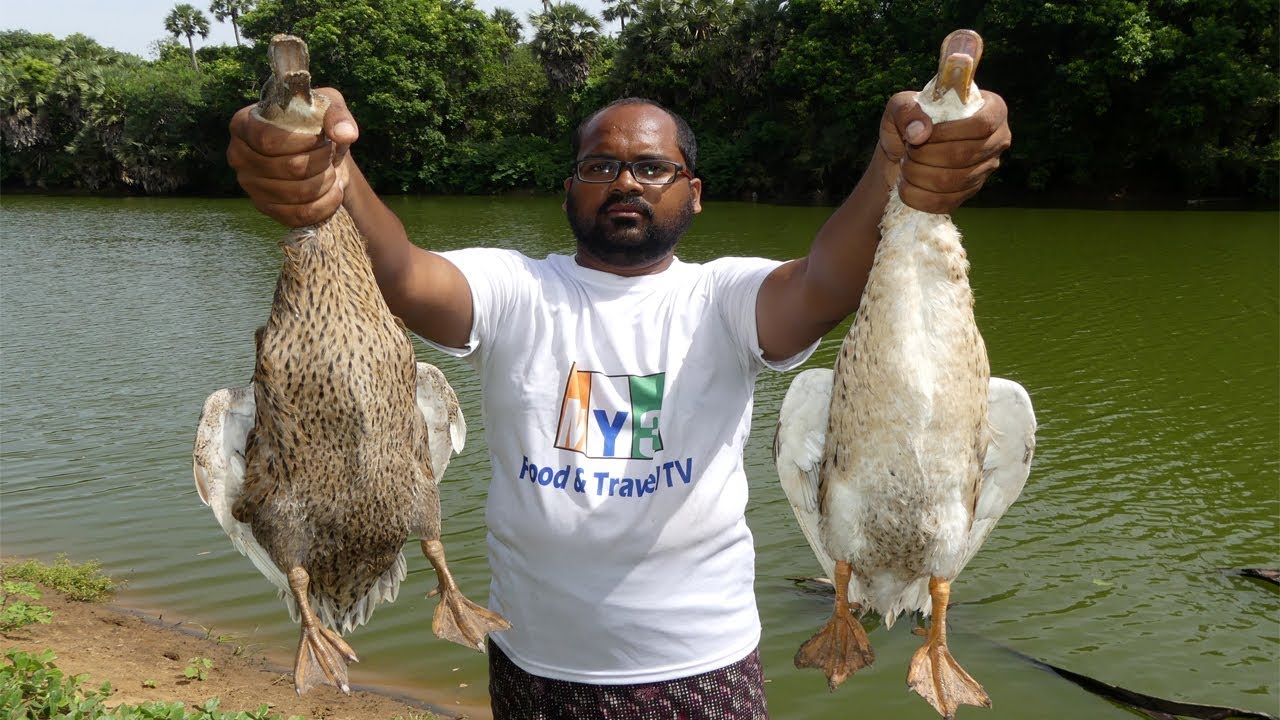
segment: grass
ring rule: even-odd
[[[36,583],[61,592],[74,600],[88,602],[99,602],[109,599],[117,588],[117,584],[101,573],[100,565],[94,560],[77,565],[70,563],[65,554],[59,554],[52,565],[30,560],[0,568],[0,577],[6,580],[18,580]]]
[[[7,663],[0,667],[0,709],[8,712],[8,718],[56,718],[67,720],[287,720],[264,704],[251,711],[221,711],[216,696],[189,710],[180,702],[153,701],[139,705],[121,705],[109,710],[103,704],[113,692],[109,682],[97,687],[84,687],[85,675],[67,676],[56,666],[54,653],[47,650],[39,654],[11,649],[5,655]],[[434,714],[415,714],[408,717],[398,716],[390,720],[439,720]],[[299,716],[289,716],[288,720],[305,720]]]

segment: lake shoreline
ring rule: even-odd
[[[1081,191],[1062,191],[1040,192],[992,186],[965,202],[964,208],[1039,210],[1082,210],[1126,212],[1165,211],[1211,212],[1216,211],[1247,212],[1280,212],[1277,200],[1253,195],[1190,196],[1155,193],[1112,194],[1106,195]],[[47,188],[16,186],[0,187],[0,196],[102,199],[248,200],[241,191],[222,194],[177,193],[151,194],[123,191],[91,191],[81,188]],[[736,202],[781,207],[824,207],[834,209],[844,199],[831,193],[808,199],[783,196],[753,199],[749,196],[732,197],[706,193],[703,202]],[[523,199],[561,198],[562,193],[519,189],[499,193],[476,195],[437,195],[421,193],[378,193],[384,201],[403,199],[413,200],[458,198]]]
[[[240,645],[235,637],[214,636],[193,618],[174,619],[152,610],[120,604],[118,597],[108,602],[79,602],[55,590],[41,587],[42,597],[34,602],[53,611],[50,623],[29,625],[3,634],[5,652],[20,650],[35,653],[53,650],[56,665],[68,676],[87,675],[81,687],[95,688],[108,681],[112,687],[110,706],[137,705],[152,701],[182,702],[190,709],[218,696],[221,711],[251,711],[265,704],[285,718],[298,714],[308,720],[424,720],[432,712],[440,718],[478,720],[489,717],[487,707],[465,707],[450,698],[445,684],[414,691],[353,682],[350,696],[327,686],[316,688],[299,697],[294,693],[289,665],[293,659],[265,656],[259,649]],[[188,679],[184,673],[195,658],[212,661],[204,680]]]

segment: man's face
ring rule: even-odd
[[[681,175],[670,185],[657,186],[640,184],[629,169],[623,168],[611,183],[585,183],[572,176],[565,180],[566,198],[564,206],[577,241],[579,253],[585,253],[604,269],[633,270],[651,266],[667,258],[692,221],[693,215],[700,212],[700,180]],[[597,115],[584,130],[577,161],[590,158],[629,161],[648,159],[670,160],[684,165],[684,159],[679,149],[675,123],[666,112],[647,104],[618,105]]]

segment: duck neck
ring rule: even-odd
[[[296,287],[320,282],[341,283],[351,291],[367,289],[377,292],[377,286],[363,238],[345,208],[339,207],[338,211],[326,221],[314,225],[293,229],[281,242],[284,259],[279,279],[280,288]]]

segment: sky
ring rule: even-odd
[[[35,33],[48,33],[60,38],[76,33],[87,35],[102,45],[149,59],[155,59],[151,47],[155,41],[169,36],[164,30],[164,20],[174,6],[186,1],[205,12],[210,22],[210,35],[206,39],[194,38],[197,48],[207,45],[234,45],[235,39],[230,22],[218,22],[207,10],[209,0],[0,0],[0,30],[24,30]],[[541,11],[541,0],[474,0],[477,7],[487,13],[499,6],[513,10],[525,26],[526,40],[528,36],[528,13]],[[602,0],[575,0],[598,18],[603,8]],[[606,32],[617,32],[616,23],[606,26]]]

